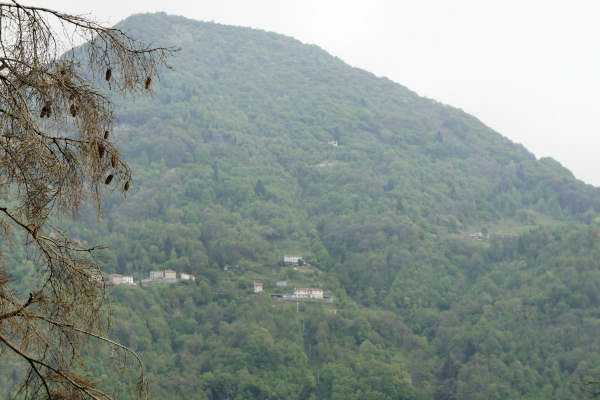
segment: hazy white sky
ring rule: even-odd
[[[299,0],[206,0],[202,1],[162,0],[54,0],[29,2],[77,14],[90,14],[102,22],[113,24],[133,13],[162,11],[195,19],[264,29],[292,36],[304,42],[318,45],[346,62],[402,84],[422,95],[465,110],[510,139],[523,144],[538,157],[551,156],[571,170],[580,180],[600,186],[600,165],[597,149],[600,139],[600,1],[555,1],[421,0],[417,1]]]

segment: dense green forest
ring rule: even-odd
[[[419,96],[400,85],[347,65],[318,48],[278,34],[157,14],[128,17],[119,27],[144,41],[181,48],[155,85],[152,99],[115,99],[119,123],[113,135],[134,171],[134,183],[125,200],[117,189],[107,192],[100,224],[92,207],[83,210],[78,220],[59,223],[81,242],[107,245],[103,260],[105,273],[131,274],[139,281],[152,270],[171,269],[196,275],[196,281],[166,286],[142,287],[116,286],[108,290],[112,311],[111,336],[141,354],[151,381],[150,394],[157,399],[575,399],[584,397],[581,381],[600,376],[600,268],[600,217],[600,190],[577,180],[555,160],[537,158],[461,110]],[[134,380],[113,368],[109,346],[90,347],[91,371],[103,385],[126,398]],[[36,278],[35,265],[26,250],[16,246],[6,253],[15,280],[27,287]],[[334,302],[286,302],[269,295],[291,291],[295,287],[318,287],[334,297]],[[0,367],[0,398],[8,398],[20,376],[21,367],[11,360]],[[302,255],[308,264],[299,268],[280,263],[284,254]],[[253,294],[253,280],[264,282],[265,293]],[[225,271],[226,264],[240,267]]]

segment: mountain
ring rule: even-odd
[[[399,84],[349,66],[316,47],[275,33],[190,20],[159,13],[130,16],[118,26],[146,43],[181,47],[155,86],[153,99],[117,99],[118,124],[113,135],[134,170],[134,183],[125,201],[118,193],[108,193],[102,224],[98,226],[94,212],[84,212],[78,222],[64,222],[73,236],[85,242],[106,244],[105,270],[145,279],[149,271],[168,268],[196,275],[196,283],[146,288],[112,287],[113,308],[112,335],[144,356],[156,398],[215,399],[254,398],[408,399],[581,398],[581,388],[574,383],[600,373],[597,339],[600,330],[598,282],[599,190],[581,182],[555,160],[540,159],[460,110],[419,96]],[[318,287],[334,297],[333,303],[292,303],[271,299],[268,294],[289,292],[293,287]],[[103,362],[93,366],[103,384],[125,395],[127,381]],[[14,252],[15,276],[27,278],[32,266],[18,263],[25,254]],[[284,255],[301,255],[309,265],[300,268],[281,264]],[[111,349],[91,348],[92,359],[108,358]],[[264,282],[265,295],[251,293],[254,280]],[[279,281],[289,281],[283,290],[275,284]]]

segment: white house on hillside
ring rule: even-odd
[[[109,276],[109,283],[113,285],[127,284],[128,285],[135,285],[134,281],[132,276],[126,276],[118,274],[112,274],[110,275]]]
[[[316,288],[295,288],[294,291],[294,296],[299,299],[323,299],[324,294],[322,289]]]
[[[175,280],[177,279],[177,275],[176,271],[168,269],[166,270],[164,270],[164,279],[171,280]]]
[[[149,276],[150,280],[156,280],[163,279],[164,275],[163,271],[162,270],[160,271],[150,271],[150,275]]]
[[[177,280],[177,275],[176,271],[168,269],[167,270],[151,271],[150,272],[149,279],[152,280]]]
[[[299,261],[303,261],[303,257],[302,256],[298,256],[284,255],[283,262],[287,264],[297,264],[301,262]]]
[[[185,273],[181,273],[180,275],[180,279],[185,281],[192,280],[190,281],[195,281],[195,276],[190,274]]]

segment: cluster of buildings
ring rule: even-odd
[[[187,273],[181,273],[178,275],[176,271],[168,269],[167,270],[151,271],[150,272],[149,278],[143,279],[139,282],[140,286],[149,286],[157,284],[169,284],[181,281],[195,281],[195,276]],[[107,283],[111,285],[138,285],[134,280],[132,275],[111,274],[108,277]]]
[[[323,289],[319,288],[294,288],[293,292],[286,294],[273,294],[272,297],[286,300],[297,301],[301,301],[320,300],[332,302],[334,297],[325,295]],[[262,293],[264,289],[263,283],[259,281],[254,281],[254,293]],[[278,287],[285,286],[287,285],[287,281],[276,282]],[[285,285],[281,285],[278,283],[282,283],[285,282]]]

